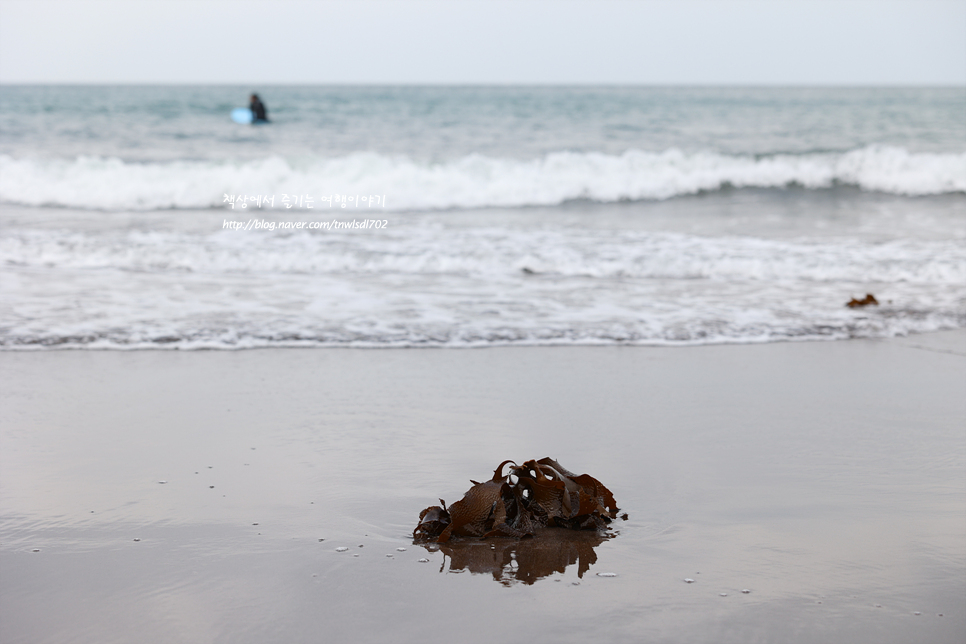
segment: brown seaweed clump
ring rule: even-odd
[[[878,306],[878,302],[875,297],[871,294],[866,294],[865,298],[859,300],[853,297],[846,305],[850,308],[864,307],[869,305],[873,305]]]
[[[440,499],[442,506],[432,506],[420,512],[419,523],[412,534],[415,541],[447,542],[452,537],[531,537],[538,528],[557,527],[603,531],[619,512],[612,493],[596,479],[586,474],[575,475],[551,458],[526,461],[521,467],[508,460],[500,464],[489,481],[479,483],[475,481],[463,498],[447,507],[445,501]],[[506,464],[512,464],[505,476],[503,471]]]

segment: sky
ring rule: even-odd
[[[0,0],[0,83],[453,84],[870,85],[966,85],[966,0],[331,0]]]

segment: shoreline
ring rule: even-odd
[[[508,342],[504,343],[485,342],[477,344],[387,344],[383,343],[333,344],[320,344],[307,342],[303,344],[287,344],[283,342],[269,345],[237,346],[202,346],[186,348],[174,345],[166,348],[164,344],[145,346],[113,345],[109,346],[75,345],[62,346],[58,345],[25,344],[13,345],[0,349],[0,356],[5,353],[74,351],[117,352],[236,352],[268,350],[416,350],[426,349],[439,350],[458,350],[568,348],[602,348],[613,347],[668,349],[732,346],[757,346],[793,343],[825,343],[865,341],[881,342],[911,340],[915,338],[937,336],[940,344],[945,343],[945,338],[950,336],[952,345],[966,344],[966,340],[957,343],[956,334],[966,334],[966,326],[882,337],[790,337],[781,339],[696,341],[692,342],[672,341],[661,343],[653,341],[625,342],[599,341],[560,343],[550,340],[545,342],[521,343]]]

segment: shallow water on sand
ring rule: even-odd
[[[63,352],[3,354],[0,514],[0,633],[4,642],[418,641],[641,641],[959,642],[966,631],[963,467],[966,463],[961,385],[966,353],[961,332],[905,340],[680,348],[585,347],[466,350],[278,350],[235,352]],[[564,547],[546,548],[540,540],[423,548],[410,540],[419,511],[441,497],[451,503],[502,460],[547,457],[604,481],[630,519],[616,522],[612,539],[570,534]]]

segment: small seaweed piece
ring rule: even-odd
[[[541,527],[557,527],[603,531],[619,512],[612,493],[597,479],[587,474],[575,475],[552,458],[529,460],[518,466],[513,460],[504,461],[495,470],[490,480],[482,483],[471,480],[472,486],[461,499],[448,507],[440,498],[441,506],[431,506],[420,513],[419,522],[413,533],[414,540],[444,543],[455,537],[528,537]],[[511,464],[508,475],[503,473],[506,464]]]
[[[873,294],[868,293],[863,299],[859,300],[853,297],[846,305],[850,308],[864,307],[869,305],[873,305],[878,306],[879,304]]]
[[[422,511],[419,516],[419,523],[414,531],[414,539],[438,535],[450,524],[450,518],[449,514],[445,508],[445,503],[441,498],[440,501],[444,507],[436,506],[431,506]]]

